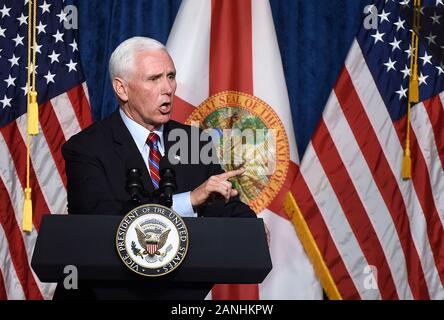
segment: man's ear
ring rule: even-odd
[[[116,94],[120,100],[124,103],[128,101],[128,95],[127,86],[126,82],[122,79],[118,77],[115,77],[112,82],[113,88]]]

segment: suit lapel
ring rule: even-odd
[[[168,156],[168,152],[173,143],[173,141],[169,141],[168,136],[169,133],[171,129],[171,121],[170,121],[165,124],[164,125],[163,134],[164,152],[165,150],[164,157],[166,157]]]
[[[185,173],[188,173],[192,166],[185,165],[190,158],[191,145],[191,141],[182,141],[187,149],[188,150],[183,150],[180,148],[170,155],[174,160],[174,162],[180,161],[176,164],[172,165],[172,166],[175,171],[177,188],[176,192],[178,193],[190,191],[189,189],[186,189],[189,177],[184,176]],[[164,125],[164,130],[163,135],[165,151],[165,157],[168,157],[170,150],[174,144],[179,143],[181,137],[176,137],[175,139],[169,140],[168,137],[169,133],[174,129],[179,128],[175,121],[171,120]],[[182,138],[190,139],[190,134],[186,132],[187,136]],[[183,151],[186,154],[182,154]]]
[[[174,125],[174,121],[170,120],[170,121],[165,124],[164,123],[163,136],[164,148],[165,152],[164,157],[168,157],[168,154],[171,147],[179,141],[174,140],[170,140],[169,141],[168,136],[171,130],[175,129],[177,127]],[[177,154],[171,155],[175,157],[179,156],[176,151],[176,153]],[[180,165],[180,163],[176,165],[176,166]],[[180,150],[179,148],[179,152],[180,154]],[[188,143],[187,146],[188,148]]]
[[[132,168],[138,168],[140,171],[144,189],[151,193],[154,189],[147,167],[129,131],[122,120],[118,110],[111,115],[111,127],[113,139],[113,144],[115,152],[123,163],[126,171]]]

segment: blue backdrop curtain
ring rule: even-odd
[[[323,109],[351,44],[364,16],[364,7],[374,1],[365,0],[270,0],[290,98],[296,137],[301,157],[320,118]],[[108,75],[107,64],[111,53],[120,42],[129,37],[136,35],[150,36],[165,44],[182,0],[72,0],[67,2],[77,6],[79,15],[78,39],[82,62],[88,85],[94,120],[102,119],[118,107],[113,94]]]

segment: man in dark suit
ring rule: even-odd
[[[68,210],[70,214],[126,214],[131,197],[126,190],[127,171],[132,168],[138,168],[142,174],[143,188],[149,192],[154,191],[156,185],[155,176],[159,174],[150,162],[150,145],[146,143],[150,133],[154,133],[157,140],[157,149],[162,157],[170,157],[180,158],[179,164],[173,166],[176,172],[177,190],[173,198],[173,209],[183,216],[225,216],[256,217],[255,213],[245,204],[241,202],[229,179],[244,172],[243,168],[225,173],[218,163],[204,164],[200,159],[198,163],[190,164],[188,159],[182,159],[186,154],[171,154],[170,150],[174,143],[187,143],[188,156],[193,150],[190,145],[197,142],[199,152],[204,148],[205,141],[174,141],[170,139],[173,131],[182,131],[185,137],[191,138],[191,127],[183,125],[170,119],[173,107],[172,103],[176,87],[174,63],[163,45],[151,38],[135,37],[127,40],[118,46],[111,56],[109,66],[112,83],[120,108],[108,118],[98,122],[71,138],[63,147],[62,151],[66,164],[66,172],[68,180]]]
[[[152,164],[151,147],[162,157],[168,157],[170,161],[180,158],[179,163],[173,166],[176,174],[177,188],[176,193],[173,197],[173,209],[181,215],[191,217],[201,216],[208,217],[219,216],[256,217],[254,211],[240,200],[229,179],[244,172],[244,168],[229,172],[224,172],[218,163],[205,164],[200,157],[198,163],[191,163],[187,156],[196,150],[200,153],[205,150],[206,141],[189,141],[192,136],[191,130],[198,130],[171,120],[173,97],[176,89],[175,68],[172,60],[163,45],[152,39],[139,37],[135,37],[125,41],[117,47],[111,56],[109,66],[112,83],[120,107],[106,119],[97,122],[68,140],[62,148],[62,153],[66,163],[68,202],[68,210],[70,214],[116,214],[123,215],[130,211],[131,207],[130,195],[126,189],[128,169],[138,168],[141,173],[143,188],[148,193],[153,192],[158,185],[159,163]],[[124,288],[109,288],[82,283],[77,290],[65,290],[59,284],[53,299],[64,299],[131,298],[138,299],[144,296],[143,291]],[[156,147],[147,143],[148,137],[154,133],[157,139]],[[182,154],[172,152],[176,143],[185,144],[185,148],[178,148]],[[197,143],[197,149],[192,147],[193,143]]]

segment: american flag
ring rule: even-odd
[[[295,195],[298,204],[340,295],[345,299],[444,299],[444,293],[444,113],[444,70],[420,42],[418,60],[419,102],[411,108],[411,122],[412,180],[402,180],[403,151],[406,135],[406,126],[412,34],[407,22],[399,12],[405,5],[412,9],[412,1],[375,1],[378,17],[377,28],[361,28],[352,45],[342,70],[326,105],[320,122],[301,163]],[[421,1],[422,6],[444,7],[443,0]],[[444,30],[444,16],[438,18],[435,14],[435,32]],[[433,19],[423,14],[420,19]]]
[[[64,11],[65,4],[61,1],[53,0],[37,1],[36,28],[36,84],[38,95],[40,134],[31,138],[30,149],[31,160],[30,183],[32,190],[33,214],[33,231],[28,234],[21,232],[24,198],[23,190],[26,186],[27,96],[28,8],[31,0],[0,0],[0,186],[0,299],[52,299],[54,284],[42,284],[31,268],[30,263],[42,216],[46,214],[62,214],[67,212],[66,183],[64,164],[60,149],[65,141],[92,122],[87,90],[80,65],[78,45],[74,37],[74,30],[69,28],[69,12]]]

